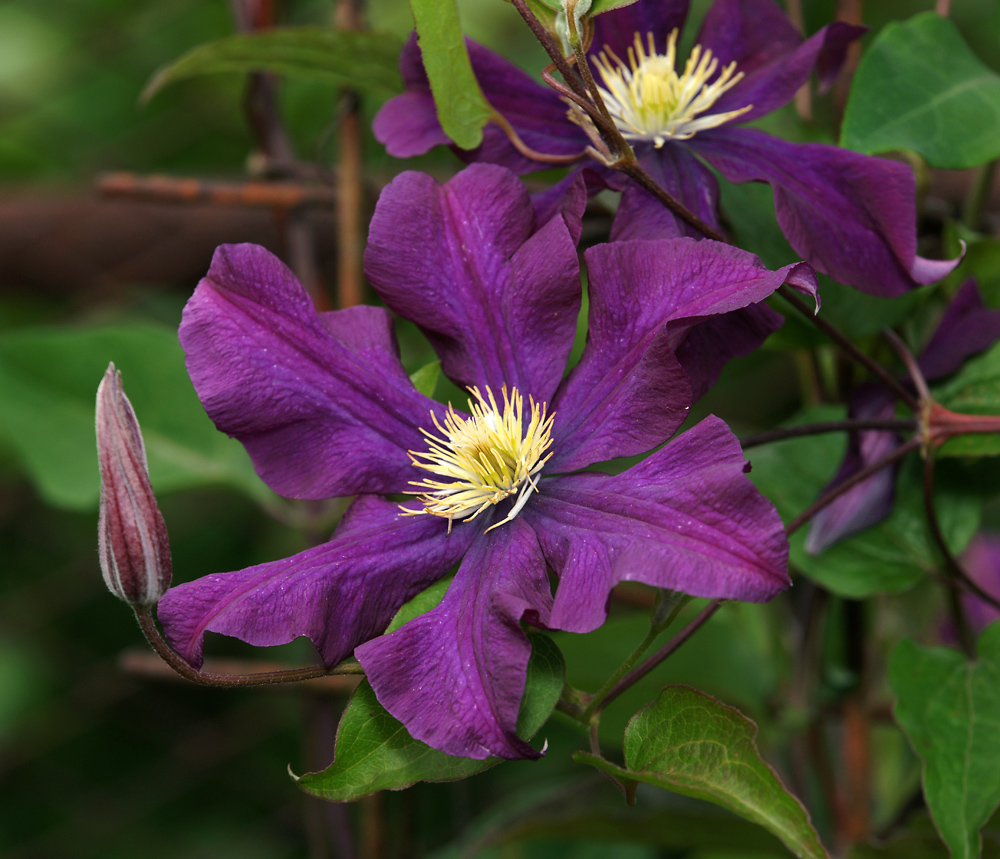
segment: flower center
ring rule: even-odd
[[[607,47],[594,61],[605,84],[600,91],[610,114],[624,137],[631,140],[651,140],[658,149],[669,139],[689,139],[699,131],[719,126],[751,109],[752,104],[733,111],[702,116],[720,97],[744,77],[743,72],[735,73],[736,63],[732,62],[721,70],[714,82],[708,83],[716,73],[718,61],[709,50],[695,45],[681,75],[675,70],[678,29],[674,29],[668,37],[667,54],[656,54],[653,34],[648,34],[648,53],[639,34],[635,33],[634,48],[629,47],[627,64]]]
[[[403,509],[404,515],[429,514],[449,519],[449,529],[453,519],[473,519],[486,509],[516,494],[516,500],[506,518],[490,527],[496,527],[514,518],[537,487],[534,479],[551,455],[544,452],[553,444],[550,433],[553,417],[546,415],[546,404],[537,404],[529,397],[530,417],[525,428],[523,417],[523,396],[515,389],[503,389],[503,409],[499,407],[491,390],[487,387],[484,395],[474,387],[469,389],[476,402],[469,400],[470,418],[463,418],[449,405],[443,426],[432,412],[432,418],[440,436],[421,429],[429,443],[429,452],[408,452],[414,465],[437,477],[410,482],[421,491],[414,492],[425,507],[421,510]]]

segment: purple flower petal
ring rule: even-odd
[[[714,385],[726,364],[731,359],[749,354],[760,346],[770,334],[780,328],[785,318],[762,302],[708,319],[692,327],[675,351],[676,356],[691,382],[693,402],[699,400]]]
[[[701,220],[718,229],[718,185],[712,173],[697,159],[683,143],[672,143],[657,149],[650,149],[641,156],[642,165],[653,179]],[[634,182],[627,182],[612,227],[610,241],[642,239],[672,238],[686,236],[701,238],[702,233],[675,215],[653,196]]]
[[[561,378],[575,334],[580,297],[579,270],[575,244],[563,217],[554,218],[536,232],[534,210],[525,187],[510,171],[491,165],[472,165],[442,186],[425,174],[402,173],[382,192],[370,228],[365,267],[376,290],[393,310],[420,325],[441,357],[443,371],[459,385],[489,385],[497,395],[505,383],[540,401],[548,401]]]
[[[385,145],[389,154],[399,158],[407,158],[423,154],[436,146],[448,144],[450,140],[441,128],[415,34],[413,33],[401,52],[399,66],[405,89],[404,93],[389,99],[378,112],[373,122],[373,133],[377,140]]]
[[[277,492],[290,497],[323,498],[366,492],[405,491],[413,476],[407,451],[425,444],[418,427],[430,425],[430,411],[444,408],[416,392],[401,366],[388,312],[375,307],[356,307],[320,316],[294,275],[274,256],[259,246],[244,244],[218,247],[209,271],[186,306],[179,334],[189,373],[205,409],[221,431],[240,439],[250,454],[259,475]]]
[[[749,122],[786,104],[806,81],[815,67],[819,68],[824,86],[831,84],[843,62],[848,45],[864,33],[866,29],[838,22],[825,27],[804,42],[783,11],[771,0],[717,0],[707,14],[698,41],[704,48],[710,49],[722,68],[734,61],[744,78],[712,106],[712,113],[724,113],[751,104],[753,108],[736,119],[740,123]]]
[[[157,610],[170,644],[195,667],[201,665],[204,634],[209,631],[229,635],[258,646],[281,645],[305,635],[313,642],[327,666],[346,658],[358,644],[382,633],[400,606],[446,573],[463,555],[476,531],[455,527],[449,535],[446,522],[432,516],[402,517],[397,504],[372,496],[362,496],[352,506],[329,542],[285,559],[229,573],[213,574],[170,589],[160,602]]]
[[[586,633],[605,621],[609,592],[618,581],[630,580],[704,597],[765,601],[790,584],[787,572],[787,544],[779,514],[744,475],[748,468],[737,440],[720,419],[709,417],[633,468],[617,476],[588,473],[545,479],[525,513],[538,534],[546,558],[560,577],[549,624],[554,628]]]
[[[590,311],[588,341],[580,362],[565,381],[551,407],[555,415],[553,456],[545,471],[551,473],[574,470],[604,460],[646,452],[667,439],[685,419],[692,400],[691,384],[674,354],[675,341],[696,322],[761,301],[786,281],[806,284],[805,289],[815,294],[815,278],[803,263],[769,272],[755,255],[721,243],[684,238],[649,242],[617,242],[590,248],[585,255],[589,272]]]
[[[918,286],[943,278],[959,261],[932,261],[916,256],[914,179],[910,168],[904,164],[822,144],[796,144],[747,128],[726,128],[700,133],[695,139],[697,151],[732,182],[765,181],[773,185],[777,219],[794,249],[820,271],[872,294],[888,297],[898,296]]]
[[[1000,600],[1000,536],[990,533],[980,532],[974,536],[962,555],[961,561],[970,578],[985,591]],[[962,593],[962,601],[970,626],[979,633],[1000,617],[1000,612],[973,593]]]
[[[986,308],[983,303],[976,281],[971,279],[963,284],[952,300],[933,335],[919,358],[919,366],[925,377],[930,380],[937,379],[956,371],[967,358],[988,348],[1000,337],[1000,311]]]
[[[543,226],[556,217],[563,217],[575,245],[579,243],[582,227],[582,220],[588,200],[587,176],[593,174],[592,170],[579,168],[572,171],[566,177],[545,190],[534,193],[531,197],[536,214],[536,222]]]
[[[673,29],[682,29],[688,13],[689,0],[642,0],[636,3],[599,15],[594,20],[594,35],[590,53],[597,53],[608,47],[620,57],[626,58],[628,49],[634,45],[634,37],[638,32],[646,45],[646,34],[653,33],[657,51],[663,53],[666,49],[667,39]]]
[[[588,142],[585,133],[567,118],[568,107],[554,90],[537,82],[522,70],[489,49],[466,39],[473,70],[487,100],[512,126],[525,144],[534,150],[548,154],[567,155],[582,153]],[[389,100],[378,113],[373,124],[374,135],[394,157],[404,158],[425,153],[435,146],[451,142],[441,129],[415,36],[410,38],[401,55],[400,66],[406,89],[404,93]],[[485,127],[482,145],[474,150],[456,150],[465,161],[501,164],[520,174],[543,169],[546,165],[522,156],[499,126],[491,124]]]
[[[839,541],[876,525],[889,515],[894,503],[895,480],[898,466],[894,465],[882,469],[835,500],[813,518],[805,544],[806,552],[817,554]],[[900,435],[891,431],[868,430],[850,433],[847,452],[837,473],[820,495],[825,494],[865,467],[876,462],[900,446]],[[850,416],[854,418],[875,419],[892,418],[895,413],[895,398],[891,392],[877,383],[858,386],[851,396]]]
[[[541,754],[515,735],[520,700],[524,690],[530,646],[520,625],[522,620],[546,626],[551,605],[547,571],[535,534],[520,517],[476,539],[442,601],[435,609],[408,622],[394,633],[368,642],[356,651],[381,704],[406,726],[413,737],[449,754],[481,759],[494,755],[506,758],[537,758]]]

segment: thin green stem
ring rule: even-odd
[[[917,420],[910,418],[888,419],[848,419],[836,421],[826,421],[781,428],[750,435],[741,440],[741,444],[744,449],[765,444],[799,437],[836,432],[846,432],[862,430],[911,431],[917,430]]]
[[[805,524],[815,515],[845,493],[877,472],[903,458],[911,452],[917,450],[921,445],[921,439],[913,437],[890,453],[871,464],[859,470],[841,483],[836,486],[788,523],[785,528],[785,533],[789,536]]]
[[[604,698],[601,706],[604,707],[645,676],[681,647],[691,636],[701,628],[722,605],[723,600],[717,598],[711,602],[682,630],[656,653],[640,665],[622,677]]]
[[[963,224],[971,230],[978,231],[982,225],[983,214],[987,204],[993,187],[997,169],[998,160],[993,160],[981,166],[967,196],[962,217]]]
[[[929,454],[924,461],[923,486],[923,499],[929,528],[933,539],[943,557],[948,578],[947,589],[949,609],[959,643],[966,655],[971,659],[975,657],[975,639],[962,603],[959,586],[972,584],[978,592],[982,590],[969,578],[948,545],[938,518],[934,501],[934,454]]]
[[[660,634],[663,628],[651,627],[648,633],[636,648],[594,695],[591,700],[580,715],[581,721],[590,722],[597,722],[593,718],[605,701],[607,697],[623,677],[627,675],[639,661]]]
[[[863,366],[890,388],[914,413],[920,412],[920,405],[916,398],[884,367],[875,361],[859,349],[835,327],[819,316],[786,285],[782,285],[778,290],[783,299],[809,320],[839,346],[852,359]]]

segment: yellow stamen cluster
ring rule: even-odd
[[[509,393],[504,386],[502,412],[489,388],[485,388],[485,396],[475,387],[469,389],[476,402],[469,400],[470,418],[462,417],[449,405],[443,426],[432,412],[432,417],[440,437],[421,429],[429,442],[429,452],[409,452],[412,464],[444,479],[428,479],[410,482],[421,491],[415,493],[424,506],[422,510],[402,509],[405,515],[429,514],[449,519],[449,529],[454,519],[472,519],[488,508],[514,495],[518,496],[506,518],[490,527],[496,527],[514,518],[537,486],[535,479],[550,456],[552,416],[546,416],[546,404],[536,404],[529,396],[530,417],[525,428],[522,396],[515,388]]]
[[[744,77],[743,72],[735,73],[735,61],[723,68],[714,82],[708,84],[719,66],[710,50],[695,45],[681,75],[675,69],[677,32],[676,28],[669,36],[666,55],[656,53],[653,35],[648,35],[648,53],[639,34],[635,34],[634,47],[628,49],[628,64],[607,48],[594,60],[605,85],[599,89],[609,111],[624,138],[634,140],[651,140],[658,149],[669,139],[689,139],[699,131],[716,127],[750,110],[751,105],[729,112],[696,117],[706,111],[726,92]]]

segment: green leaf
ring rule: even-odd
[[[310,794],[332,801],[350,801],[384,789],[403,789],[419,781],[449,781],[465,778],[490,768],[501,762],[499,758],[476,760],[448,755],[412,738],[402,724],[385,711],[378,702],[369,684],[366,680],[356,690],[344,713],[338,730],[334,763],[324,771],[307,774],[297,778],[298,785]],[[531,634],[532,652],[517,728],[519,736],[529,739],[544,725],[555,706],[563,686],[564,666],[561,654],[551,639],[541,634]]]
[[[397,37],[386,33],[346,31],[316,27],[274,28],[256,33],[237,34],[197,46],[155,73],[144,90],[140,100],[145,102],[167,85],[186,78],[216,73],[267,71],[385,96],[397,93],[403,88],[397,65],[402,45]]]
[[[1000,156],[1000,78],[972,53],[951,20],[928,11],[901,23],[888,23],[865,53],[854,78],[844,118],[841,144],[864,154],[904,149],[917,152],[935,167],[961,169],[978,165]]]
[[[955,859],[975,859],[982,850],[980,829],[1000,803],[1000,623],[994,623],[980,636],[978,661],[968,662],[960,652],[946,648],[925,648],[905,639],[895,649],[889,665],[889,682],[897,698],[895,717],[924,763],[924,793],[936,826]]]
[[[971,414],[1000,415],[1000,343],[996,343],[990,350],[969,360],[952,380],[933,391],[934,398],[946,408],[955,412]],[[945,444],[941,449],[941,456],[1000,455],[1000,435],[994,434],[959,436]]]
[[[410,0],[423,61],[427,73],[442,129],[462,149],[473,149],[482,142],[482,129],[490,119],[493,111],[482,92],[474,75],[459,21],[455,0]]]
[[[256,475],[242,445],[217,431],[202,408],[184,369],[184,360],[175,329],[146,322],[87,329],[44,327],[0,333],[0,428],[43,497],[56,506],[80,509],[97,507],[99,487],[94,420],[96,390],[111,360],[121,370],[125,389],[135,409],[144,437],[152,484],[156,492],[220,483],[236,488],[263,502],[274,497]]]
[[[438,581],[414,597],[403,605],[396,614],[386,629],[385,634],[393,632],[414,618],[429,611],[438,605],[443,598],[453,578],[449,577]]]
[[[809,526],[801,528],[790,539],[792,564],[839,596],[861,599],[881,592],[899,592],[911,588],[928,573],[938,568],[939,556],[927,529],[922,497],[920,464],[914,461],[903,464],[898,478],[895,504],[888,518],[855,536],[835,544],[818,555],[809,555],[803,547]],[[753,467],[750,475],[760,490],[774,503],[786,523],[815,501],[836,472],[846,446],[846,433],[830,433],[792,439],[747,451]],[[962,550],[978,527],[981,502],[959,488],[939,484],[935,495],[942,528],[953,552]],[[825,407],[805,410],[786,425],[845,418],[842,408]]]
[[[574,761],[590,764],[621,780],[643,782],[720,805],[761,826],[778,836],[796,856],[829,859],[801,803],[785,789],[774,772],[760,757],[756,744],[757,726],[736,710],[697,690],[681,686],[672,686],[664,689],[658,700],[639,711],[626,728],[624,743],[625,767],[619,767],[598,757],[584,753],[574,754]]]
[[[428,397],[433,397],[439,379],[441,375],[441,364],[439,360],[435,360],[421,367],[409,377],[418,391]]]
[[[631,5],[638,0],[594,0],[589,13],[591,17],[605,12]]]

